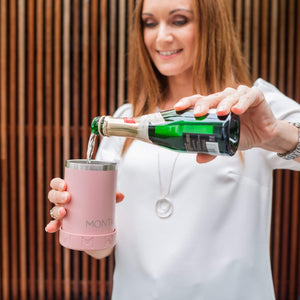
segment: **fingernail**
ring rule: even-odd
[[[194,114],[198,114],[201,113],[201,107],[197,106],[195,106],[194,109]]]
[[[218,113],[219,112],[227,110],[226,109],[226,107],[225,106],[221,106],[217,108]]]
[[[48,228],[47,230],[48,226],[48,224],[45,228],[45,232],[48,232]]]
[[[177,108],[183,105],[183,103],[184,102],[181,101],[177,102],[174,106],[174,108]]]
[[[65,186],[65,183],[61,183],[59,186],[60,190],[63,190]]]
[[[67,201],[68,199],[68,192],[64,192],[63,198],[64,196],[64,201]]]
[[[63,208],[59,208],[58,211],[59,216],[61,217],[63,215],[64,211],[64,209]]]

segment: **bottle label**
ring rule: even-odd
[[[213,134],[203,134],[187,133],[183,133],[183,140],[185,147],[186,151],[190,151],[202,153],[206,153],[214,155],[218,155],[220,154],[217,140],[217,136]]]
[[[135,118],[131,117],[132,118],[125,117],[123,119],[125,124],[126,123],[135,124],[136,122],[135,123]]]
[[[141,117],[142,122],[147,122],[152,124],[153,125],[157,125],[166,123],[163,117],[160,112],[156,112],[158,113],[154,113],[147,115],[145,115]]]

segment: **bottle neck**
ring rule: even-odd
[[[141,124],[140,123],[132,122],[127,122],[122,118],[114,118],[109,116],[105,116],[103,120],[104,121],[100,120],[98,130],[99,133],[104,136],[116,136],[125,137],[136,138],[144,140],[147,140],[147,137],[144,136],[141,131]]]

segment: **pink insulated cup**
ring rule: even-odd
[[[116,163],[100,161],[79,159],[81,160],[67,160],[65,166],[65,178],[67,185],[67,189],[71,195],[71,200],[65,207],[67,211],[66,215],[63,219],[59,236],[60,244],[65,247],[76,250],[102,250],[112,248],[115,244],[116,233],[115,224],[116,179],[117,172],[116,167]]]

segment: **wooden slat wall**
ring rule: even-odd
[[[50,218],[48,212],[51,207],[47,200],[49,181],[53,176],[63,176],[63,163],[65,159],[85,157],[91,119],[98,114],[111,114],[126,98],[126,54],[127,44],[126,36],[135,0],[0,0],[0,119],[1,182],[0,295],[0,299],[110,299],[112,286],[113,257],[97,261],[80,252],[60,248],[57,235],[45,234],[44,227]],[[251,69],[252,78],[262,77],[279,87],[284,93],[300,102],[300,2],[296,0],[227,0],[232,10],[241,46]],[[300,242],[299,235],[300,217],[299,172],[275,171],[271,252],[274,282],[277,298],[283,300],[296,300],[300,293]]]

